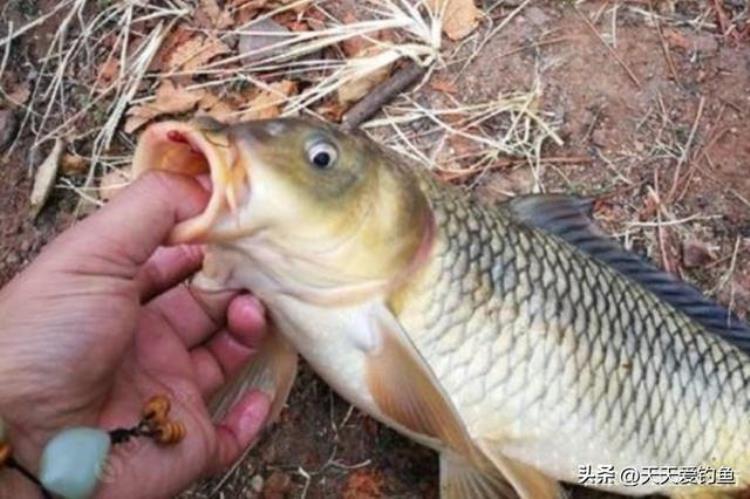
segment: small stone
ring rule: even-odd
[[[537,7],[529,7],[526,11],[525,16],[532,25],[541,26],[545,24],[549,21],[550,17],[541,9]]]
[[[5,441],[7,432],[7,426],[5,422],[1,417],[0,419],[0,443],[2,443]]]
[[[289,46],[285,45],[275,48],[269,48],[285,41],[294,36],[287,28],[276,22],[271,19],[266,18],[253,23],[247,27],[248,34],[241,34],[239,44],[239,52],[244,63],[254,62],[281,55],[289,50]]]
[[[712,248],[705,243],[696,239],[689,239],[683,243],[682,247],[683,261],[684,268],[694,268],[703,266],[709,263],[715,259],[715,254]]]
[[[532,169],[527,166],[523,166],[510,171],[486,175],[483,182],[477,188],[477,194],[484,199],[496,202],[510,198],[519,195],[529,194],[534,188],[535,180]]]
[[[278,471],[274,471],[265,482],[262,497],[265,499],[281,499],[287,496],[287,495],[291,490],[292,484],[291,477],[285,473]]]
[[[17,119],[15,113],[8,109],[0,109],[0,152],[2,152],[9,147],[15,137],[17,129]]]
[[[99,429],[79,427],[65,430],[54,436],[46,445],[42,454],[39,479],[43,486],[50,491],[67,499],[85,499],[92,495],[108,455],[111,444],[109,434]]]
[[[21,261],[19,256],[15,253],[10,253],[6,258],[5,262],[8,267],[12,267],[18,265]]]
[[[262,476],[258,474],[253,476],[250,481],[250,488],[256,493],[260,493],[263,489],[264,484],[264,480]]]
[[[591,138],[593,143],[598,146],[602,147],[606,146],[608,142],[606,132],[600,129],[597,129],[592,133]]]
[[[716,52],[719,47],[716,37],[710,34],[704,34],[702,35],[696,36],[692,39],[695,49],[699,52]]]

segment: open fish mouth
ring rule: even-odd
[[[205,241],[211,231],[216,226],[220,216],[228,211],[236,213],[238,197],[249,189],[247,172],[239,159],[239,155],[228,138],[227,127],[203,127],[199,122],[191,123],[168,121],[149,126],[141,136],[135,152],[133,164],[133,177],[135,178],[150,170],[168,171],[196,177],[207,175],[210,180],[210,199],[205,210],[197,216],[184,221],[175,226],[169,238],[169,243],[174,244]]]

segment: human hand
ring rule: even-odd
[[[256,437],[267,416],[270,404],[266,395],[254,391],[242,398],[217,427],[212,423],[205,404],[208,397],[247,362],[263,336],[264,322],[262,307],[251,295],[201,293],[180,283],[201,267],[202,251],[196,246],[160,247],[176,223],[202,212],[210,196],[194,179],[163,173],[149,173],[122,192],[105,207],[58,237],[33,263],[0,291],[0,414],[11,426],[10,440],[18,460],[35,471],[45,442],[55,433],[68,426],[89,426],[110,429],[135,425],[145,400],[156,394],[165,394],[173,401],[170,417],[187,425],[187,438],[176,447],[164,448],[145,440],[134,446],[111,450],[110,462],[115,465],[99,486],[99,497],[165,497],[179,492],[202,475],[212,473],[231,464]],[[10,482],[10,471],[0,474],[0,498]]]

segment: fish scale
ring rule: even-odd
[[[585,446],[594,437],[599,444],[598,462],[650,465],[728,465],[739,470],[747,469],[750,428],[748,415],[750,368],[746,355],[613,270],[557,238],[503,217],[503,211],[426,183],[437,227],[433,259],[411,286],[407,301],[402,304],[399,319],[454,403],[473,436],[497,441],[508,453],[555,476],[574,481],[577,469],[558,469],[556,453],[542,454],[543,443],[567,438],[568,463],[587,464]],[[522,443],[504,444],[507,436]],[[524,444],[525,438],[540,443]]]

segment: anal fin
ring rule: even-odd
[[[464,499],[468,498],[477,499],[519,499],[518,495],[511,484],[499,473],[483,473],[460,457],[446,450],[440,454],[440,499]]]
[[[241,372],[221,389],[211,402],[210,409],[214,421],[220,421],[236,402],[246,393],[251,390],[258,390],[267,394],[271,399],[271,408],[268,418],[269,422],[275,421],[284,406],[296,376],[298,357],[296,350],[287,342],[279,332],[272,328],[256,353]]]
[[[479,442],[478,446],[513,487],[522,499],[562,499],[567,496],[559,482],[547,476],[533,467],[505,456],[492,445],[488,445],[487,442]]]

